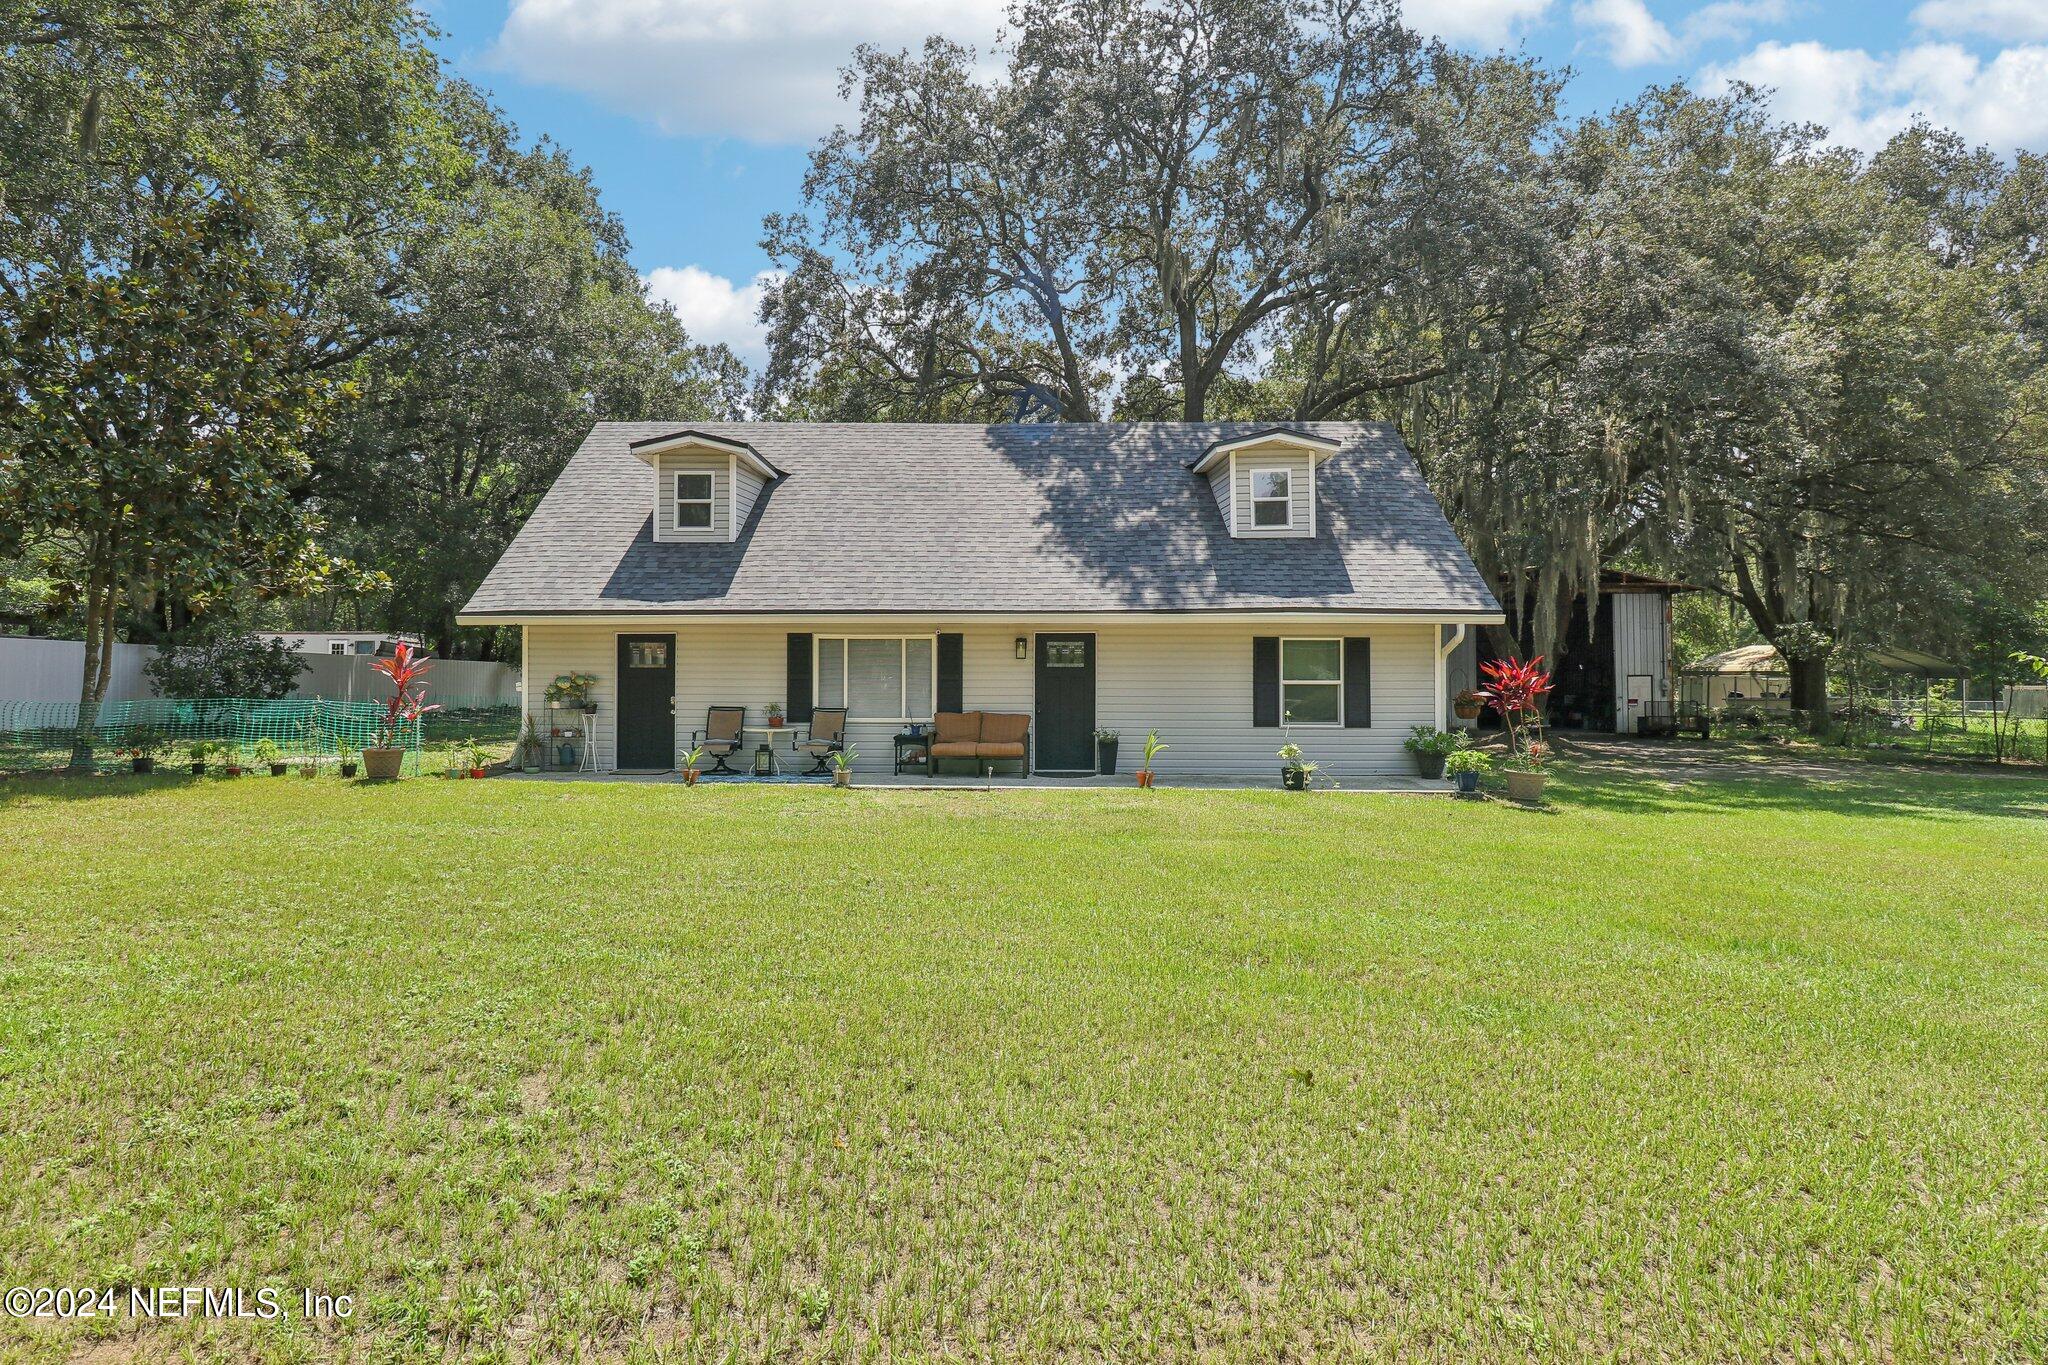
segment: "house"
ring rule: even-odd
[[[1633,734],[1670,728],[1675,722],[1676,685],[1671,644],[1672,606],[1675,594],[1698,590],[1689,584],[1610,569],[1601,573],[1596,601],[1581,593],[1573,599],[1562,632],[1563,645],[1552,658],[1553,687],[1546,706],[1546,720],[1553,726]],[[1478,687],[1481,665],[1498,656],[1482,632],[1474,632],[1452,656],[1450,668],[1452,691]],[[1526,632],[1509,632],[1522,635],[1514,651],[1526,658],[1534,651]]]
[[[745,706],[752,727],[774,702],[799,724],[817,707],[845,706],[858,768],[889,771],[894,734],[941,711],[1009,712],[1029,716],[1033,774],[1089,773],[1097,729],[1120,730],[1127,753],[1151,729],[1171,745],[1160,770],[1189,775],[1270,775],[1289,736],[1336,778],[1411,771],[1402,747],[1411,725],[1446,723],[1445,659],[1470,627],[1504,618],[1393,428],[1371,424],[1068,424],[972,425],[600,423],[591,432],[458,618],[466,625],[518,626],[524,635],[522,696],[543,731],[548,681],[571,672],[595,676],[594,759],[599,770],[669,770],[713,705]]]
[[[350,655],[389,657],[399,642],[409,643],[417,649],[425,647],[419,636],[382,631],[285,631],[281,632],[256,632],[258,639],[286,641],[295,652],[319,656]]]

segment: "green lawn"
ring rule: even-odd
[[[279,1286],[355,1295],[347,1323],[0,1323],[0,1354],[65,1358],[99,1335],[192,1356],[842,1358],[1770,1357],[2037,1359],[2048,1351],[2048,781],[1873,770],[1821,788],[1763,775],[1688,787],[1567,776],[1545,812],[1421,797],[1112,791],[984,794],[411,781],[394,788],[262,778],[0,782],[0,1257],[10,1284]]]

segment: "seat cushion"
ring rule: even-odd
[[[991,742],[983,741],[975,745],[975,757],[987,759],[1022,759],[1025,755],[1025,745],[1020,742]]]
[[[982,712],[972,711],[955,713],[939,712],[934,719],[934,739],[939,743],[974,743],[980,739],[983,720]]]
[[[1029,717],[1023,714],[1005,713],[982,713],[980,737],[981,742],[1021,746],[1028,731]]]
[[[976,742],[966,741],[947,742],[937,741],[930,746],[930,756],[937,758],[974,758],[979,756],[978,751],[979,746]]]

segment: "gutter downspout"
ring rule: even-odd
[[[1434,654],[1433,668],[1435,703],[1435,728],[1440,731],[1447,730],[1448,714],[1448,700],[1446,695],[1448,658],[1465,640],[1468,627],[1460,623],[1455,626],[1454,633],[1447,644],[1442,642],[1441,625],[1437,627],[1438,647]]]

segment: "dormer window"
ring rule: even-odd
[[[709,472],[679,472],[675,474],[674,527],[680,531],[707,531],[712,528],[715,485],[715,476]]]
[[[1226,531],[1234,539],[1280,539],[1313,538],[1317,535],[1316,480],[1319,467],[1338,452],[1339,442],[1297,428],[1273,427],[1216,442],[1189,466],[1192,473],[1207,478]]]
[[[1289,529],[1293,526],[1291,483],[1291,469],[1284,467],[1252,467],[1249,472],[1253,527],[1264,529]]]
[[[670,542],[735,542],[741,538],[757,504],[771,484],[784,475],[745,442],[711,432],[684,430],[632,443],[629,450],[654,471],[653,539]]]

